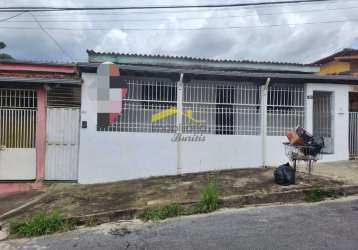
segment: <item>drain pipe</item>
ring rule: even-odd
[[[272,78],[267,78],[265,85],[261,86],[261,139],[262,159],[262,166],[265,167],[266,167],[266,156],[267,128],[267,105],[268,93],[268,89],[271,79]]]
[[[178,175],[182,174],[182,144],[181,140],[182,130],[183,108],[183,88],[184,74],[182,73],[181,72],[179,80],[177,83],[177,115],[176,132],[176,136],[180,135],[179,136],[179,140],[176,141],[177,153],[177,173]]]

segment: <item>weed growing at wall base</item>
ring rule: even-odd
[[[29,237],[50,234],[57,232],[62,232],[72,230],[75,228],[76,224],[75,220],[65,219],[59,212],[55,211],[50,213],[40,212],[29,218],[21,219],[15,219],[10,222],[10,233],[22,237]]]
[[[146,210],[142,216],[142,218],[146,220],[150,220],[157,221],[172,217],[183,215],[185,210],[184,209],[180,204],[174,203],[172,203],[163,207],[157,208],[150,208]]]
[[[324,196],[322,191],[320,187],[319,186],[315,186],[317,187],[314,187],[306,194],[305,199],[306,202],[318,202],[322,200],[323,200],[323,196]]]
[[[193,207],[188,207],[186,208],[181,205],[176,203],[172,203],[168,205],[162,207],[154,208],[150,208],[146,209],[144,213],[140,216],[145,220],[157,221],[165,219],[182,215],[188,215],[193,214],[213,212],[219,208],[219,201],[218,186],[216,181],[211,183],[210,183],[203,188],[201,192],[201,198],[198,204]]]
[[[218,209],[219,207],[219,197],[218,186],[217,181],[210,183],[202,189],[201,194],[201,199],[197,207],[198,209],[197,213],[198,212],[212,212]]]

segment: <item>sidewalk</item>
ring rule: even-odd
[[[41,191],[36,190],[34,191],[26,192],[14,194],[10,194],[2,195],[0,197],[0,216],[5,213],[9,211],[17,208],[24,204],[29,202],[31,201],[40,195],[44,193]]]
[[[201,189],[210,182],[216,179],[218,183],[220,198],[222,202],[222,206],[239,206],[257,203],[295,201],[297,200],[297,194],[300,193],[300,198],[302,201],[303,194],[303,190],[308,190],[315,186],[323,188],[339,188],[343,186],[344,182],[321,176],[312,176],[309,182],[305,173],[298,173],[296,181],[296,185],[286,186],[282,186],[276,185],[273,181],[273,169],[246,169],[183,175],[179,176],[157,177],[105,184],[87,185],[72,185],[68,186],[61,184],[60,188],[48,188],[46,196],[33,204],[12,215],[18,217],[30,216],[40,210],[51,211],[56,209],[63,213],[65,216],[78,218],[99,215],[112,214],[111,217],[128,212],[127,216],[132,216],[135,211],[143,210],[148,207],[155,207],[164,205],[174,202],[185,204],[199,202]],[[0,208],[4,203],[0,200]],[[5,211],[3,207],[1,211]]]
[[[342,181],[347,184],[354,185],[358,185],[358,160],[353,160],[351,161],[344,161],[324,163],[320,163],[314,164],[313,170],[313,174],[322,176],[332,178],[339,181]],[[307,172],[306,168],[304,167],[300,167],[300,169],[298,169],[304,171],[302,172]]]

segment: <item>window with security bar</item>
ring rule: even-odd
[[[123,99],[122,108],[122,114],[109,127],[99,129],[103,131],[138,132],[157,133],[172,133],[176,131],[176,116],[177,112],[176,108],[177,104],[177,91],[176,82],[172,82],[170,79],[150,78],[131,78],[129,77],[125,80],[128,85],[128,91],[127,96]]]
[[[259,86],[252,83],[240,82],[231,82],[202,80],[195,80],[184,84],[183,101],[183,132],[186,133],[228,135],[258,135],[260,132],[260,90]]]
[[[0,88],[0,146],[8,148],[35,148],[36,126],[37,98],[36,89]]]
[[[52,86],[48,87],[47,92],[47,106],[50,107],[61,108],[76,107],[80,107],[81,101],[81,88],[77,86],[68,86],[64,85],[66,86]]]
[[[293,129],[299,126],[304,126],[305,107],[304,106],[305,101],[304,96],[304,85],[280,84],[282,85],[275,85],[269,86],[268,92],[267,105],[267,134],[270,136],[286,136],[288,129]]]

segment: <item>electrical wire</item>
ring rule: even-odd
[[[38,25],[41,30],[51,39],[63,54],[65,56],[71,60],[72,61],[73,61],[72,57],[68,54],[52,35],[47,31],[45,27],[43,27],[41,23],[38,21],[36,17],[33,13],[29,12],[29,13],[33,18]]]
[[[330,2],[335,0],[292,0],[290,1],[281,1],[259,2],[244,3],[222,4],[217,4],[195,5],[170,5],[172,6],[167,5],[149,6],[130,6],[108,7],[45,7],[47,6],[41,7],[37,7],[39,6],[33,7],[29,6],[25,7],[19,6],[21,7],[0,7],[0,12],[29,11],[35,12],[40,11],[38,12],[59,11],[80,11],[99,10],[103,11],[112,10],[135,10],[158,9],[176,9],[209,8],[231,8],[235,7],[258,6],[271,5],[294,4],[308,3],[321,2]]]
[[[23,12],[21,12],[15,15],[2,19],[0,19],[0,22],[6,22],[7,21],[15,18],[22,15],[22,14],[27,13],[25,11]]]
[[[50,23],[65,22],[75,23],[90,22],[126,22],[124,23],[133,22],[149,22],[162,21],[166,21],[170,20],[171,16],[166,17],[168,18],[159,18],[137,19],[81,19],[71,19],[73,20],[66,19],[56,20],[42,19],[38,19],[42,22]],[[325,9],[315,9],[299,11],[292,12],[286,11],[277,12],[269,13],[260,13],[259,16],[268,16],[284,14],[291,14],[308,13],[321,12],[341,10],[348,10],[357,9],[358,6],[354,7],[350,7]],[[187,18],[175,17],[175,21],[203,20],[212,19],[236,18],[240,18],[256,16],[259,14],[252,14],[250,15],[232,15],[220,16],[198,17],[192,17],[194,18],[189,17]],[[26,23],[34,20],[26,20],[20,19],[22,20],[17,20],[11,21],[8,23]]]
[[[150,15],[174,14],[187,14],[192,13],[196,14],[199,13],[203,13],[213,11],[209,9],[186,9],[185,12],[182,10],[156,10],[152,11],[148,10],[142,11],[132,11],[122,10],[110,12],[109,11],[101,12],[92,12],[90,11],[85,13],[85,15],[92,16],[92,15],[99,16],[115,16],[119,15],[121,16],[137,14]],[[277,5],[275,6],[248,6],[240,8],[232,9],[234,8],[228,8],[222,7],[224,8],[215,9],[215,12],[219,12],[224,11],[229,12],[245,9],[245,10],[272,9],[276,9],[282,6]],[[46,13],[38,12],[37,16],[40,17],[49,16],[53,17],[54,16],[61,16],[61,17],[77,15],[77,12],[66,11],[68,12],[60,12],[58,13],[54,12],[50,12]],[[302,3],[299,7],[308,7],[307,4],[323,5],[327,8],[327,5],[334,5],[341,0],[333,0],[329,3],[324,3],[326,2],[320,3],[321,2],[313,3]],[[344,3],[357,2],[357,0],[345,0]]]
[[[241,26],[234,26],[212,27],[190,28],[116,28],[123,31],[183,31],[206,30],[222,30],[239,29],[262,28],[264,28],[290,26],[310,25],[325,24],[341,23],[350,22],[357,22],[358,19],[346,19],[344,20],[334,20],[315,22],[290,23],[280,24],[257,25]],[[47,30],[51,30],[56,31],[54,30],[73,31],[106,31],[114,29],[116,27],[108,28],[95,27],[89,28],[83,28],[85,27],[78,28],[56,27],[46,27]],[[38,30],[38,28],[30,27],[20,27],[12,26],[14,27],[6,26],[0,26],[1,29],[18,30]]]

